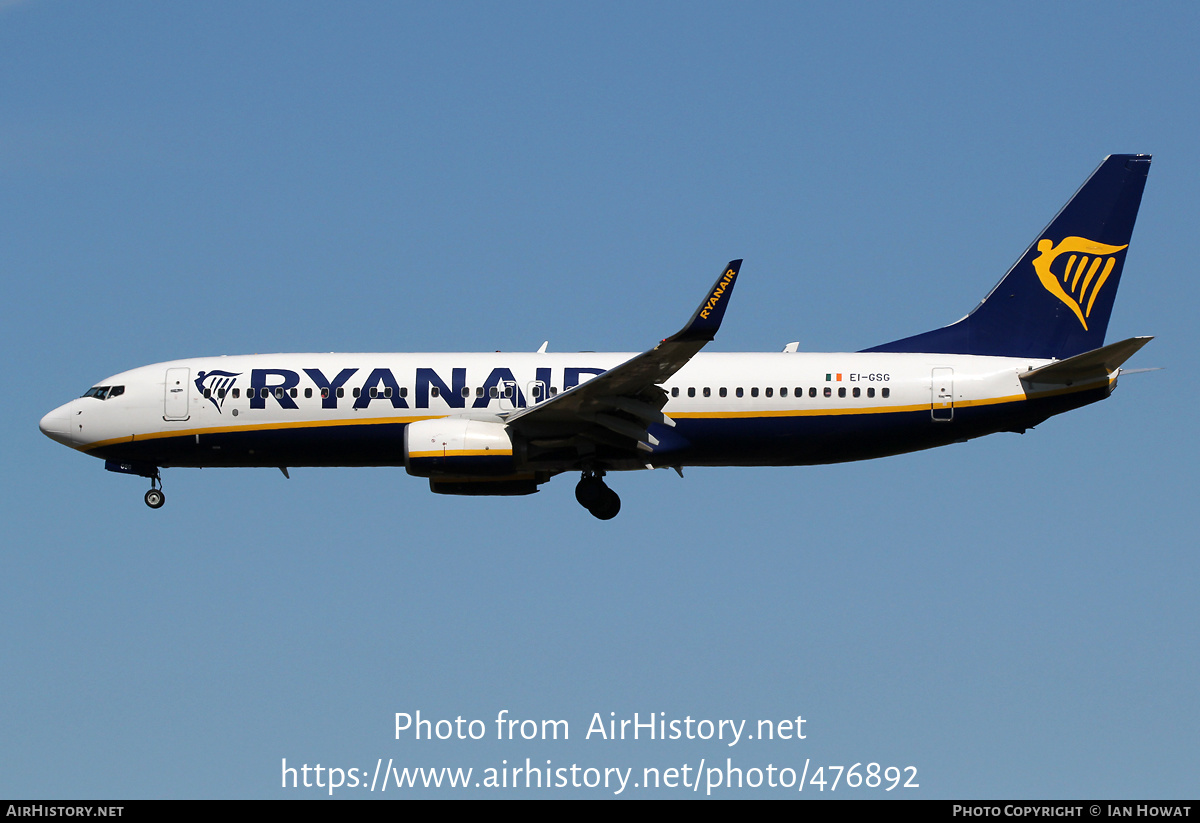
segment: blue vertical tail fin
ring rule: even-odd
[[[994,289],[966,318],[948,326],[871,348],[868,352],[925,352],[1063,359],[1102,347],[1151,161],[1150,155],[1125,155],[1109,155],[1034,241]]]

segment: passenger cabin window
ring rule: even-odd
[[[890,389],[885,387],[881,391],[881,396],[884,398],[888,398],[890,394]]]
[[[814,398],[817,396],[817,387],[809,387],[809,397]]]
[[[832,391],[831,387],[825,387],[823,392],[825,397],[828,398],[832,396]]]
[[[711,395],[711,389],[708,387],[704,387],[703,390],[703,396],[706,397],[710,397]]]
[[[688,390],[688,397],[693,399],[696,395],[694,387],[689,387]]]
[[[312,397],[312,390],[310,387],[305,389],[305,395],[304,395],[306,399],[311,399]]]
[[[875,396],[875,389],[873,388],[868,388],[867,391],[867,397],[870,398],[874,398]]]
[[[845,387],[839,387],[838,392],[838,398],[846,398],[846,391]]]
[[[744,396],[744,390],[742,387],[738,387],[735,391],[736,397],[740,398]]]
[[[679,388],[674,386],[671,390],[671,396],[674,397],[678,397],[679,395]]]
[[[780,390],[780,396],[783,397],[787,397],[788,395],[788,389],[785,387],[781,387]]]
[[[773,395],[773,387],[767,387],[765,390],[765,396],[768,397],[772,397]]]
[[[861,393],[861,389],[857,387],[855,387],[852,392],[853,396],[853,397],[857,398],[860,397]]]
[[[722,386],[719,390],[719,396],[723,398],[727,396],[727,388],[723,387]]]
[[[430,396],[434,398],[438,398],[440,396],[440,392],[439,387],[433,385],[430,389]]]
[[[469,388],[464,386],[461,390],[461,396],[465,398],[469,397],[470,392]],[[386,396],[390,397],[390,389],[388,389],[388,393]]]
[[[240,389],[235,387],[232,391],[232,397],[237,400],[240,396]]]
[[[751,397],[758,397],[759,395],[759,391],[758,387],[752,387],[751,390]]]

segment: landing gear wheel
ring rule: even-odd
[[[575,492],[576,498],[580,505],[589,510],[599,502],[603,497],[607,487],[601,479],[594,475],[586,475],[578,482]]]
[[[603,472],[585,471],[575,490],[577,501],[594,516],[602,520],[610,520],[620,512],[620,497],[608,487],[602,480]]]
[[[151,489],[145,493],[144,498],[146,505],[153,509],[161,508],[165,502],[165,496],[161,490],[157,489]]]
[[[588,509],[597,518],[603,520],[608,520],[612,519],[619,513],[621,505],[619,496],[605,485],[604,490],[604,494],[599,502]]]

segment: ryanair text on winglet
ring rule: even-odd
[[[732,281],[735,275],[734,269],[728,269],[725,273],[718,286],[715,290],[700,312],[700,317],[707,320],[710,312],[716,307],[727,287]]]

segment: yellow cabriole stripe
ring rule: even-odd
[[[232,426],[186,429],[138,434],[96,442],[80,446],[78,450],[85,451],[115,444],[146,440],[220,433],[228,433],[337,426],[396,424],[404,424],[429,419],[437,419],[448,415],[424,415],[420,416],[379,418],[283,422]]]
[[[448,450],[413,452],[409,455],[411,459],[454,457],[485,456],[493,456],[508,457],[512,456],[512,450],[505,450],[494,449],[490,450]]]
[[[921,404],[900,406],[879,406],[856,408],[838,408],[787,410],[765,410],[741,412],[693,412],[671,413],[671,417],[676,419],[687,418],[717,418],[777,417],[800,416],[834,416],[887,413],[899,413],[928,410],[931,406],[930,402]],[[954,407],[980,406],[1022,401],[1029,398],[1024,394],[980,400],[954,401]]]
[[[858,408],[837,408],[747,411],[743,412],[718,411],[710,412],[672,412],[669,416],[674,419],[753,418],[805,416],[834,416],[909,412],[929,410],[932,403],[900,406],[878,406]],[[955,400],[953,404],[954,408],[974,407],[996,405],[1077,392],[1096,388],[1099,381],[1077,386],[998,397],[973,400]],[[1109,378],[1110,385],[1116,378]]]
[[[852,408],[796,409],[784,410],[726,411],[702,412],[672,412],[669,416],[673,419],[720,418],[756,418],[806,416],[833,416],[915,411],[927,409],[929,404],[922,405]]]

